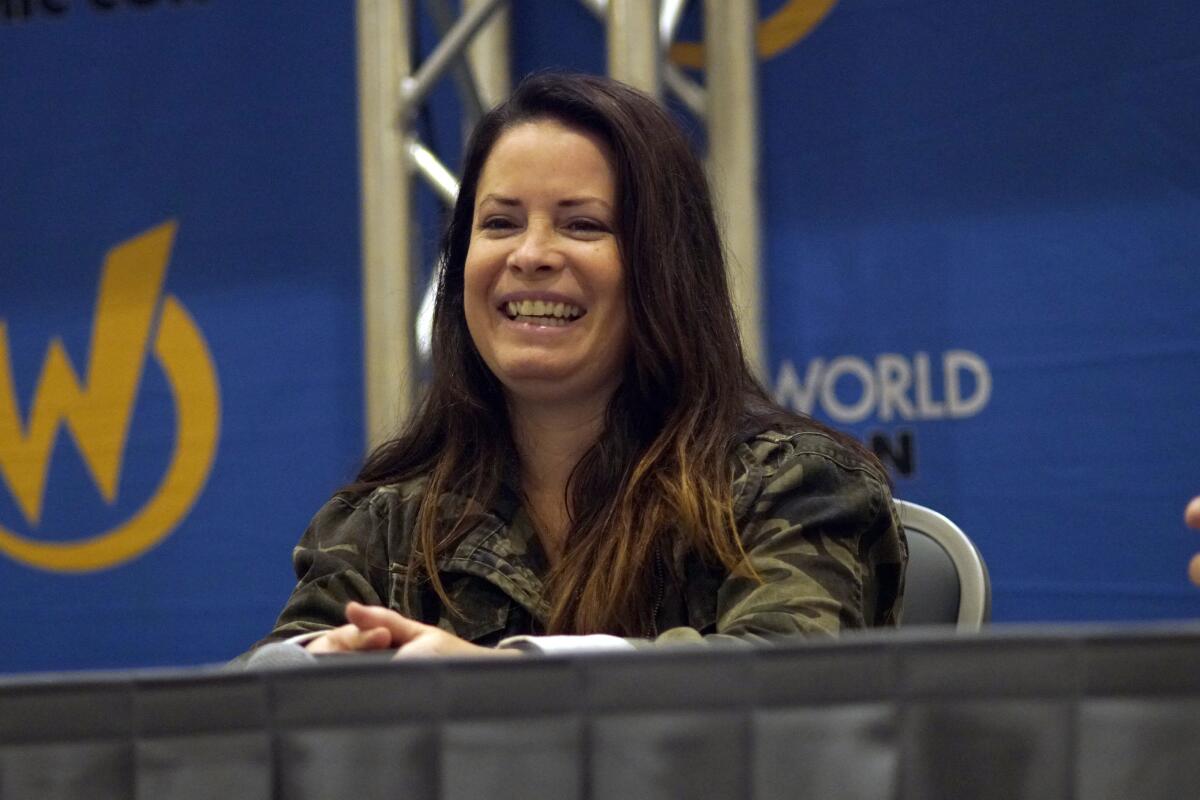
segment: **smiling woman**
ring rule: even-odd
[[[605,143],[599,138],[545,118],[515,126],[498,139],[480,175],[470,243],[464,267],[464,310],[470,335],[486,365],[507,389],[510,407],[528,402],[567,401],[589,408],[588,416],[597,420],[620,381],[628,344],[623,267],[615,230],[615,178]]]
[[[728,289],[723,252],[703,171],[679,129],[655,102],[625,85],[598,77],[544,73],[523,80],[510,99],[486,115],[469,141],[461,189],[443,243],[434,321],[432,379],[421,405],[400,434],[371,455],[354,484],[339,492],[316,516],[293,554],[299,582],[266,642],[288,640],[318,652],[397,648],[399,657],[436,653],[514,654],[521,649],[626,648],[647,642],[762,640],[896,623],[907,551],[879,462],[856,442],[773,403],[745,366]]]

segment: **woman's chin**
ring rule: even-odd
[[[557,403],[577,400],[594,403],[598,395],[608,396],[614,387],[609,387],[606,382],[578,370],[563,368],[552,369],[543,364],[538,368],[508,370],[499,377],[509,396],[516,400],[541,403]]]

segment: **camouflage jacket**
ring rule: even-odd
[[[823,432],[760,433],[737,447],[733,455],[734,509],[744,547],[761,582],[706,564],[683,548],[675,548],[671,573],[679,578],[666,588],[657,616],[657,642],[763,640],[789,635],[831,635],[842,629],[896,624],[900,609],[907,549],[885,478],[871,465]],[[438,564],[447,593],[464,616],[448,613],[427,583],[405,580],[410,544],[425,479],[414,479],[360,496],[337,494],[317,513],[293,553],[298,582],[272,631],[260,644],[343,624],[343,607],[349,600],[392,607],[478,644],[491,645],[510,635],[543,633],[548,610],[542,579],[549,567],[532,525],[514,498],[486,510],[474,503],[472,529]],[[465,501],[446,498],[444,512],[457,516]]]

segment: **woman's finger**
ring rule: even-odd
[[[369,606],[352,602],[346,605],[346,619],[361,629],[382,628],[389,632],[392,646],[402,646],[433,627],[412,620],[392,610],[379,606]]]
[[[444,656],[455,656],[520,657],[522,652],[514,649],[500,649],[475,645],[436,627],[425,626],[426,630],[409,642],[401,647],[394,658],[399,659]]]
[[[397,652],[393,659],[419,658],[444,655],[440,646],[439,637],[428,635],[420,635],[403,645]]]
[[[310,642],[306,647],[310,652],[319,653],[350,652],[379,649],[391,646],[391,634],[387,629],[379,627],[363,629],[353,624],[341,626]]]

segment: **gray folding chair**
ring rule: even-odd
[[[896,506],[909,543],[909,558],[902,621],[902,626],[952,624],[962,631],[977,630],[990,619],[991,604],[990,581],[986,566],[978,550],[964,532],[948,518],[926,507],[898,499]]]

